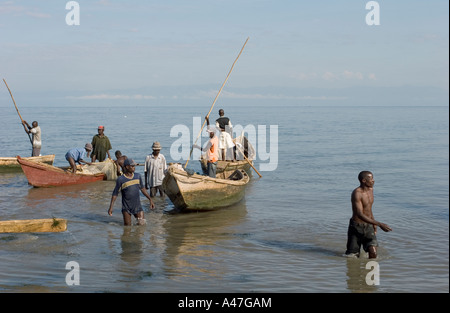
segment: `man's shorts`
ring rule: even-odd
[[[352,218],[350,220],[348,230],[347,250],[345,254],[359,254],[361,246],[362,245],[365,252],[368,252],[369,247],[372,246],[378,247],[378,244],[374,229],[374,225],[370,224],[362,223],[355,223]]]
[[[122,207],[122,213],[125,212],[129,214],[130,215],[137,216],[138,213],[142,211],[143,211],[142,207],[135,208],[131,209],[128,209],[124,207]]]

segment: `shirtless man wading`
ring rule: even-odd
[[[360,249],[362,244],[364,251],[369,252],[369,258],[377,258],[377,252],[376,248],[378,245],[376,234],[378,225],[383,231],[388,232],[393,230],[389,226],[374,219],[372,208],[374,202],[373,187],[375,182],[372,173],[369,171],[363,171],[359,173],[358,178],[360,182],[360,186],[353,190],[351,197],[352,208],[353,214],[349,224],[348,231],[347,249],[345,253],[346,256],[359,256]]]

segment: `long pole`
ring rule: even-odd
[[[235,65],[249,39],[248,37],[241,49],[237,57],[233,63],[226,78],[221,87],[215,98],[207,115],[208,118],[221,92],[231,73]],[[190,152],[189,157],[184,167],[186,168],[187,165],[192,154],[194,145],[198,142],[197,141],[201,134],[203,129],[206,122],[206,118],[203,123],[199,133],[195,141],[193,146],[191,148]]]
[[[9,92],[12,99],[17,112],[21,120],[21,121],[23,125],[23,120],[18,109],[15,101],[11,91],[8,85],[5,80],[4,78],[3,80]],[[31,144],[32,144],[32,140],[29,133],[27,133],[29,139]]]
[[[238,144],[237,142],[236,144],[236,139],[233,139],[233,143],[234,142],[236,147],[237,147],[244,157],[245,159],[248,163],[255,171],[259,176],[261,179],[262,177],[262,176],[254,166],[250,160],[246,157],[244,152]]]

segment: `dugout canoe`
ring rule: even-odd
[[[35,187],[54,187],[88,183],[103,180],[105,179],[105,173],[91,174],[82,174],[77,173],[75,174],[70,171],[66,171],[60,168],[43,163],[31,161],[24,159],[17,155],[17,159],[21,167],[27,178],[29,184]]]
[[[22,168],[21,167],[16,157],[0,157],[0,171],[13,170],[19,170]],[[29,157],[22,158],[22,159],[53,165],[54,159],[55,159],[55,155],[53,153],[52,155],[48,155]]]
[[[20,220],[16,220],[0,221],[0,233],[14,233],[37,232],[61,232],[66,231],[67,227],[67,220],[58,218],[49,218],[47,219],[38,219]]]
[[[197,174],[189,174],[179,165],[169,165],[162,184],[164,190],[176,208],[182,210],[210,210],[219,208],[229,206],[238,202],[245,196],[245,189],[250,180],[248,174],[242,170],[236,170],[228,179],[214,178]]]

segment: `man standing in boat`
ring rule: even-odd
[[[145,224],[144,212],[140,200],[140,192],[149,199],[151,209],[155,208],[154,204],[150,196],[146,190],[143,182],[142,177],[139,173],[135,173],[135,168],[136,164],[132,159],[128,158],[124,162],[125,173],[117,179],[115,187],[113,191],[109,208],[108,213],[111,217],[112,215],[113,207],[119,193],[121,190],[122,200],[122,210],[124,225],[127,226],[131,225],[131,216],[133,215],[137,220],[137,224],[141,225]]]
[[[369,258],[377,258],[377,252],[376,248],[378,244],[376,236],[376,229],[378,225],[383,231],[388,232],[393,230],[389,226],[374,219],[372,208],[374,201],[373,187],[375,182],[372,173],[369,171],[363,171],[358,174],[358,179],[360,182],[360,186],[353,190],[351,197],[352,208],[353,214],[349,224],[348,230],[347,249],[345,253],[346,256],[359,256],[361,245],[363,245],[363,250],[369,253]]]
[[[206,151],[207,167],[207,173],[204,173],[211,177],[216,178],[216,173],[218,157],[218,139],[215,133],[215,127],[210,127],[209,120],[208,116],[205,117],[207,124],[207,132],[209,133],[210,139],[204,148],[198,146],[197,144],[192,147],[202,150],[200,151]]]
[[[104,126],[99,126],[98,129],[98,134],[94,135],[94,136],[91,143],[93,147],[93,150],[91,154],[92,162],[95,162],[97,159],[100,163],[101,162],[105,160],[107,155],[110,160],[111,158],[109,151],[112,147],[108,137],[104,134]]]
[[[30,156],[40,156],[41,146],[41,130],[39,126],[37,121],[33,121],[31,127],[26,121],[22,121],[22,123],[27,134],[32,134],[32,155]]]
[[[234,154],[235,145],[232,139],[232,126],[231,122],[229,118],[224,116],[224,110],[220,108],[219,113],[219,117],[216,121],[216,126],[220,131],[220,135],[218,139],[218,147],[222,157],[223,161],[227,160],[227,156],[229,160],[235,160],[235,152]]]

